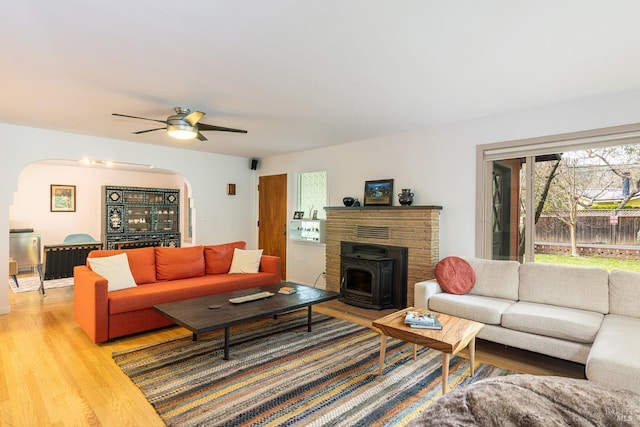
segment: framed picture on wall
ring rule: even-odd
[[[392,205],[393,184],[393,179],[384,179],[386,180],[366,181],[365,184],[364,205],[367,206],[373,205],[388,206]]]
[[[50,192],[51,196],[50,207],[51,212],[76,212],[76,185],[50,185]]]

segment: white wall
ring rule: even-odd
[[[289,179],[288,209],[291,218],[295,209],[295,180],[297,172],[327,169],[329,204],[338,207],[345,195],[362,197],[365,180],[395,178],[395,189],[410,188],[416,193],[414,203],[421,205],[441,205],[440,256],[454,255],[473,256],[475,244],[475,189],[476,145],[481,144],[613,126],[640,122],[640,90],[497,116],[461,123],[450,124],[410,133],[388,136],[310,151],[263,158],[257,171],[261,176],[287,172]],[[256,219],[257,201],[255,172],[248,170],[248,159],[162,147],[0,124],[0,150],[4,166],[0,169],[1,195],[7,202],[7,209],[0,209],[0,228],[9,229],[8,214],[20,172],[31,162],[46,159],[78,159],[82,157],[145,164],[153,163],[157,167],[173,170],[191,183],[196,211],[195,243],[213,243],[234,240],[247,240],[249,247],[255,247],[257,238]],[[324,248],[298,244],[288,244],[288,280],[311,284],[325,268]],[[8,282],[0,283],[0,313],[8,311]],[[228,182],[237,184],[237,196],[226,196],[225,189]],[[8,258],[8,235],[0,246],[0,258]],[[8,263],[0,263],[0,272],[8,272]]]
[[[101,230],[102,185],[109,185],[166,188],[180,189],[182,198],[184,183],[184,178],[175,174],[153,173],[113,170],[100,165],[92,167],[79,167],[51,165],[36,162],[25,167],[20,174],[17,189],[14,193],[13,202],[9,208],[9,228],[31,228],[40,233],[42,246],[61,243],[66,235],[74,233],[86,233],[100,241]],[[76,185],[76,212],[50,212],[50,184]]]
[[[286,172],[289,176],[289,189],[295,189],[295,179],[299,172],[326,169],[328,173],[328,194],[330,206],[341,206],[344,195],[362,198],[365,180],[394,178],[394,194],[399,193],[401,188],[411,188],[415,194],[414,205],[442,205],[440,228],[440,256],[456,255],[463,256],[475,256],[475,235],[476,145],[613,126],[640,122],[640,91],[584,100],[461,123],[457,123],[405,134],[388,136],[315,150],[265,158],[259,171],[260,176]],[[325,262],[317,247],[289,243],[288,248],[287,279],[310,284],[325,267]],[[295,191],[289,191],[288,204],[291,218],[296,205]],[[395,196],[393,204],[398,204]]]
[[[195,219],[194,244],[204,244],[219,243],[236,240],[246,240],[249,248],[256,247],[256,227],[255,216],[256,204],[255,191],[256,173],[248,168],[248,158],[221,155],[86,136],[4,124],[0,124],[0,154],[4,164],[0,171],[0,195],[6,204],[4,209],[0,209],[0,229],[6,230],[5,238],[0,242],[0,259],[8,259],[9,206],[14,204],[14,193],[18,188],[18,179],[23,169],[33,162],[50,159],[78,160],[84,157],[89,158],[141,164],[151,164],[156,167],[171,170],[184,177],[191,185]],[[8,281],[0,281],[0,313],[9,312],[8,293]],[[227,196],[226,183],[236,183],[237,195]],[[8,278],[8,263],[0,263],[0,273]],[[57,177],[52,177],[52,183],[57,183]]]

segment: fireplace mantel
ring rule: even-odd
[[[341,206],[325,207],[324,209],[328,211],[331,210],[347,210],[351,211],[364,210],[368,211],[371,210],[397,210],[401,211],[412,210],[422,210],[426,209],[437,210],[442,210],[442,206],[429,205],[423,206],[414,205],[408,206],[386,206],[367,206],[349,207]]]
[[[408,277],[407,302],[410,307],[414,302],[414,285],[418,282],[433,278],[433,270],[439,259],[439,217],[442,206],[363,206],[359,207],[326,207],[327,218],[326,223],[326,281],[328,290],[340,292],[340,241],[346,241],[399,246],[408,248]]]

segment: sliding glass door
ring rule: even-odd
[[[640,153],[640,138],[640,124],[539,138],[478,146],[478,161],[476,255],[482,258],[534,262],[535,236],[536,225],[542,216],[548,224],[553,207],[557,212],[558,199],[562,200],[560,173],[570,165],[575,172],[576,165],[567,160],[576,158],[576,152],[625,145]],[[594,197],[588,200],[588,194],[578,185],[571,190],[565,190],[565,205],[559,210],[567,212],[590,209],[598,200]],[[575,233],[577,220],[574,216],[571,221],[563,223],[559,215],[557,223]],[[616,186],[615,176],[608,184],[599,183],[600,187]],[[585,182],[584,171],[577,182]],[[591,167],[588,162],[579,167]],[[614,175],[616,170],[609,165]]]

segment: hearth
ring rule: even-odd
[[[341,246],[341,282],[340,291],[342,295],[341,301],[356,306],[375,309],[396,308],[407,308],[407,290],[408,248],[402,247],[342,241]]]

